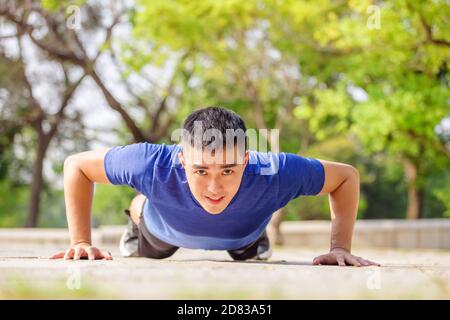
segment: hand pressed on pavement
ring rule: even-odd
[[[347,265],[360,267],[363,266],[380,266],[380,264],[369,260],[364,259],[360,257],[352,255],[350,252],[343,248],[334,248],[328,253],[314,258],[313,263],[315,265],[332,265],[347,266]]]
[[[99,259],[112,260],[112,256],[110,252],[101,250],[95,247],[88,243],[78,243],[65,251],[56,253],[48,259],[59,259],[72,260],[70,259],[77,260],[84,259],[95,260]]]

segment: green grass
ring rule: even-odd
[[[37,282],[19,275],[12,275],[6,280],[1,280],[0,291],[0,299],[22,299],[26,300],[31,299],[59,299],[63,300],[68,299],[114,299],[118,297],[112,293],[101,288],[98,288],[91,285],[82,284],[79,289],[69,289],[66,283],[66,279],[53,280],[47,283]]]

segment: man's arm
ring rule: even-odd
[[[330,207],[332,224],[332,228],[330,250],[337,248],[343,248],[350,252],[351,250],[352,237],[354,225],[356,219],[359,202],[360,189],[359,176],[357,169],[349,165],[345,164],[320,160],[324,167],[325,175],[325,180],[324,185],[319,195],[325,194],[329,194]]]
[[[64,163],[64,189],[65,205],[70,237],[70,247],[66,252],[54,254],[51,258],[79,259],[81,257],[87,257],[91,259],[105,258],[110,260],[111,256],[108,252],[103,252],[92,246],[91,237],[91,214],[94,185],[95,182],[102,183],[110,183],[106,175],[104,168],[104,159],[109,148],[79,153],[68,157]]]
[[[330,253],[325,255],[320,256],[314,259],[314,264],[335,264],[344,265],[348,264],[358,266],[377,265],[379,264],[352,255],[351,251],[353,231],[358,209],[360,192],[360,187],[359,174],[356,168],[346,164],[321,160],[320,161],[324,167],[325,175],[324,185],[319,195],[329,194],[330,207],[332,224],[330,247]]]

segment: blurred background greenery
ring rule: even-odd
[[[427,1],[251,0],[199,0],[59,1],[55,0],[31,1],[0,0],[0,227],[60,227],[66,225],[62,184],[62,163],[68,155],[88,149],[139,142],[170,143],[170,134],[193,109],[216,104],[233,109],[244,117],[249,128],[280,128],[280,143],[274,142],[271,147],[301,155],[349,163],[357,167],[361,174],[361,192],[359,219],[450,217],[450,98],[448,65],[450,56],[450,3],[444,0]],[[97,185],[93,209],[94,225],[125,223],[123,211],[135,193],[131,188]],[[312,219],[329,219],[328,198],[302,197],[291,202],[279,216],[289,220]]]

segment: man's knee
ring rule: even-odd
[[[177,249],[165,252],[149,252],[141,253],[140,256],[143,257],[153,259],[163,259],[168,258],[174,254],[177,250],[175,250]]]
[[[270,258],[271,253],[270,242],[266,232],[265,230],[254,243],[239,249],[235,250],[229,250],[227,251],[233,260],[238,261],[242,261],[250,259],[266,260],[264,252],[267,252],[267,254]]]
[[[141,213],[143,209],[143,206],[146,198],[143,194],[139,194],[133,198],[130,205],[129,209],[131,218],[136,225],[139,225]]]

